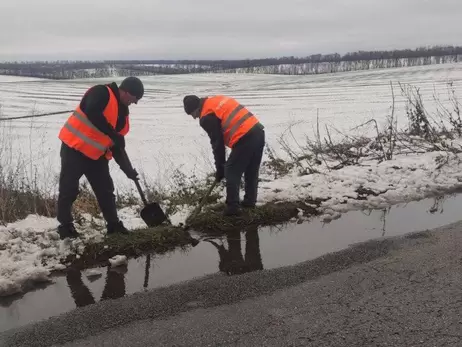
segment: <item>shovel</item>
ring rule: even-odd
[[[213,190],[216,186],[218,182],[216,181],[214,181],[205,194],[197,207],[196,207],[188,218],[189,220],[194,217],[200,212],[206,201],[209,196]],[[188,230],[190,227],[187,223],[183,228],[184,230]]]
[[[150,227],[158,226],[164,222],[167,218],[167,217],[161,208],[158,203],[152,202],[154,203],[148,203],[144,193],[140,185],[138,178],[134,180],[136,186],[145,207],[141,210],[140,215],[144,222]],[[125,150],[121,150],[123,159],[128,168],[133,169],[131,163]]]

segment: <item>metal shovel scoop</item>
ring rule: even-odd
[[[144,193],[140,185],[138,178],[134,180],[136,186],[145,207],[141,210],[140,215],[144,222],[150,227],[158,226],[166,220],[168,219],[164,212],[161,208],[159,204],[154,202],[148,203]],[[127,166],[132,169],[131,163],[125,150],[121,151]]]
[[[167,218],[167,217],[161,208],[159,204],[154,202],[148,203],[142,190],[139,183],[139,179],[135,179],[135,183],[142,200],[145,207],[141,210],[140,215],[144,222],[150,227],[158,226],[164,222]]]

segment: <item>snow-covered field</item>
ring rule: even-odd
[[[187,94],[209,95],[221,93],[234,96],[255,113],[265,125],[268,145],[278,147],[278,137],[292,122],[303,122],[294,128],[294,136],[302,142],[306,135],[312,136],[318,114],[321,125],[328,124],[345,133],[353,133],[352,128],[374,117],[381,124],[389,113],[392,101],[390,83],[409,83],[420,88],[428,111],[433,111],[432,93],[436,92],[444,102],[447,95],[447,82],[451,80],[459,96],[461,91],[462,63],[419,67],[307,76],[233,75],[208,75],[158,76],[143,78],[146,88],[145,98],[131,108],[131,129],[127,141],[127,150],[135,167],[160,184],[168,183],[173,169],[179,168],[186,173],[201,177],[214,170],[209,140],[199,125],[182,111],[182,97]],[[461,156],[436,152],[419,155],[396,156],[394,160],[384,162],[364,161],[362,165],[305,176],[291,175],[275,180],[268,175],[260,190],[259,203],[275,200],[297,200],[306,196],[330,198],[321,208],[326,220],[334,218],[347,209],[375,208],[398,202],[422,198],[429,194],[442,193],[462,186]],[[60,258],[71,252],[82,252],[84,245],[82,241],[75,241],[71,244],[60,241],[55,231],[56,223],[53,219],[31,216],[0,229],[0,296],[21,290],[21,285],[32,280],[47,280],[50,270],[62,268]],[[0,77],[0,112],[6,117],[73,109],[88,86],[109,80],[55,81]],[[13,145],[13,154],[31,158],[31,167],[37,169],[44,184],[52,182],[59,171],[59,141],[56,135],[68,115],[58,115],[31,120],[9,121],[4,123],[2,143],[6,146]],[[121,217],[129,228],[143,227],[143,222],[130,207],[121,211]],[[395,111],[400,127],[406,124],[403,100],[397,87]],[[357,201],[355,190],[360,186],[387,193]],[[113,164],[112,169],[116,185],[125,189],[133,186]],[[102,234],[86,225],[81,230],[87,242],[101,240]],[[353,132],[373,135],[375,130],[369,126]],[[171,218],[174,223],[181,222],[187,214],[183,212]]]
[[[191,93],[202,95],[224,93],[235,97],[255,112],[266,128],[267,140],[270,145],[277,145],[278,138],[291,122],[305,122],[294,129],[295,135],[302,139],[307,135],[313,135],[318,110],[320,123],[333,125],[340,130],[346,132],[370,118],[383,119],[389,112],[392,101],[389,81],[408,83],[419,86],[424,97],[430,101],[434,88],[444,96],[447,92],[446,82],[452,79],[456,88],[460,88],[462,76],[462,64],[446,64],[394,69],[309,76],[291,76],[228,74],[219,75],[213,74],[170,76],[155,76],[143,78],[146,88],[145,96],[138,104],[131,107],[131,131],[127,137],[127,150],[135,167],[149,175],[151,179],[164,183],[169,181],[171,170],[179,167],[189,174],[203,175],[213,169],[209,140],[198,124],[183,112],[182,101],[184,95]],[[86,89],[96,83],[111,82],[107,80],[46,81],[0,76],[0,111],[3,117],[9,117],[73,109]],[[9,133],[16,153],[19,147],[24,156],[31,156],[35,165],[48,176],[59,172],[59,142],[57,135],[68,114],[47,117],[12,121],[0,124],[8,128],[1,131]],[[115,182],[119,186],[133,186],[113,164]],[[401,116],[399,121],[404,122],[402,98],[396,85],[397,112]],[[427,108],[431,109],[434,103],[428,103]]]

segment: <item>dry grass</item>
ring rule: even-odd
[[[0,220],[3,224],[16,221],[25,217],[30,214],[36,214],[49,217],[54,217],[56,209],[56,201],[55,199],[43,196],[39,191],[21,190],[5,186],[0,186]]]
[[[253,209],[243,209],[242,215],[237,217],[226,217],[222,215],[223,206],[218,205],[213,209],[207,209],[193,218],[189,219],[189,226],[193,229],[200,231],[211,233],[219,233],[231,230],[240,229],[252,226],[272,225],[287,222],[292,218],[298,216],[299,210],[303,210],[305,216],[313,216],[318,215],[318,211],[310,205],[320,206],[322,200],[309,200],[292,202],[268,203]]]
[[[340,169],[346,166],[361,165],[361,161],[366,158],[372,160],[382,161],[391,160],[399,154],[422,153],[434,151],[442,151],[450,153],[462,153],[462,147],[458,142],[453,140],[462,136],[462,122],[460,114],[461,105],[458,100],[452,83],[448,83],[446,102],[441,101],[439,96],[433,95],[433,100],[437,109],[431,113],[425,108],[422,95],[419,89],[410,85],[399,84],[399,89],[404,99],[405,105],[405,116],[407,120],[407,126],[402,129],[398,129],[398,117],[395,106],[395,95],[394,86],[390,82],[392,105],[383,125],[373,118],[351,129],[364,131],[367,127],[374,132],[375,136],[368,137],[361,135],[344,134],[332,126],[325,126],[325,136],[321,138],[319,119],[313,136],[305,135],[305,142],[301,145],[292,133],[292,129],[296,128],[300,130],[303,125],[299,122],[290,124],[280,137],[279,142],[284,152],[284,158],[276,156],[272,150],[269,154],[270,159],[263,167],[274,172],[274,177],[296,171],[299,175],[304,175]]]

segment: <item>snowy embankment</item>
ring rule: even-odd
[[[429,153],[398,155],[392,160],[379,162],[365,158],[357,165],[344,167],[338,170],[329,170],[323,165],[316,169],[321,173],[301,175],[295,170],[280,178],[272,179],[271,174],[262,173],[258,205],[276,201],[300,201],[319,198],[325,201],[317,208],[325,221],[336,218],[343,212],[355,209],[382,208],[395,203],[421,199],[427,196],[454,191],[462,186],[462,154],[453,154],[445,152],[427,152]],[[60,241],[56,229],[57,223],[55,219],[31,215],[25,219],[0,228],[0,295],[4,296],[19,292],[29,285],[41,281],[48,281],[51,271],[66,268],[61,262],[68,254],[84,252],[85,243],[103,241],[105,229],[97,230],[96,225],[103,225],[102,221],[87,216],[86,223],[78,227],[82,240],[68,241]],[[131,230],[145,226],[138,214],[136,206],[120,210],[120,217]],[[172,223],[177,225],[185,220],[191,208],[186,207],[172,216]],[[364,196],[357,192],[367,192]]]

